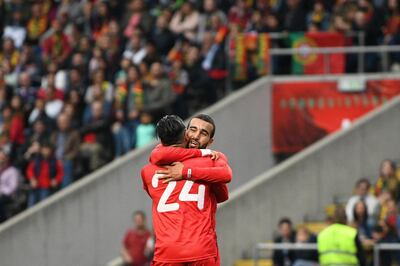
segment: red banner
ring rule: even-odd
[[[335,131],[355,120],[388,100],[396,95],[400,94],[400,80],[387,80],[383,81],[368,81],[366,90],[360,93],[346,93],[338,91],[336,82],[301,82],[273,84],[273,153],[294,153],[299,151],[330,133]]]

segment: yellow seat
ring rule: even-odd
[[[235,266],[254,266],[254,260],[252,259],[240,259],[242,260],[237,260],[234,265]],[[258,265],[261,266],[272,266],[273,264],[271,259],[261,259],[259,260],[258,261]]]

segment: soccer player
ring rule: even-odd
[[[229,167],[226,156],[220,152],[217,153],[219,158],[217,165],[213,168],[212,172],[209,172],[209,168],[203,169],[200,168],[194,169],[186,167],[182,162],[187,159],[200,156],[205,154],[209,154],[210,150],[206,149],[214,142],[215,128],[216,128],[214,120],[209,116],[204,114],[200,114],[193,117],[189,122],[186,133],[186,139],[189,141],[187,147],[192,149],[185,149],[162,145],[158,145],[152,152],[150,156],[150,162],[159,165],[166,165],[163,170],[157,172],[164,175],[159,177],[167,182],[180,180],[187,177],[188,173],[191,176],[192,180],[203,181],[213,183],[225,183],[224,174]],[[202,149],[200,151],[195,149]]]
[[[228,192],[226,185],[222,183],[193,182],[191,170],[202,169],[197,172],[200,177],[203,173],[207,179],[213,180],[208,175],[213,172],[213,168],[217,168],[216,174],[221,174],[222,170],[215,166],[219,160],[214,161],[209,158],[195,158],[184,161],[187,171],[182,180],[176,181],[162,180],[157,172],[164,169],[153,164],[149,164],[142,169],[142,177],[145,189],[153,200],[153,224],[156,236],[156,244],[153,265],[158,266],[175,266],[188,265],[192,266],[205,265],[219,265],[219,261],[215,227],[215,215],[217,202],[227,200]],[[173,116],[166,116],[157,123],[157,134],[163,146],[186,147],[185,134],[185,125],[179,117]],[[229,166],[220,179],[229,182],[232,174]]]

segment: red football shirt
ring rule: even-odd
[[[172,182],[165,184],[158,180],[157,170],[162,169],[155,165],[149,164],[142,169],[142,176],[144,188],[153,200],[153,225],[156,237],[154,260],[164,262],[182,262],[199,260],[217,256],[218,251],[215,227],[215,215],[217,204],[217,193],[224,194],[219,197],[227,199],[227,189],[224,183],[222,188],[214,189],[212,188],[215,184],[195,182],[187,179]],[[200,169],[199,173],[204,175],[205,178],[211,179],[208,172],[212,172],[212,169],[217,169],[217,173],[223,173],[224,178],[229,177],[229,182],[231,177],[232,173],[229,167],[225,167],[225,172],[220,168],[215,166],[223,160],[212,161],[210,158],[195,158],[184,161],[185,169],[191,169],[193,179],[195,170]]]

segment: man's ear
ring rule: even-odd
[[[207,147],[211,146],[214,140],[214,138],[211,138],[208,143]]]

